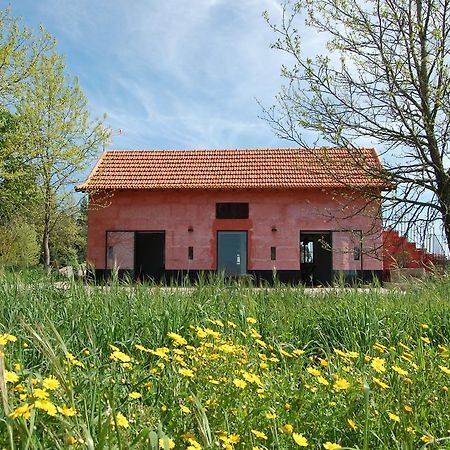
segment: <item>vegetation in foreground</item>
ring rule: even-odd
[[[3,274],[0,286],[0,384],[3,390],[0,411],[0,448],[103,448],[250,449],[337,448],[384,449],[450,448],[449,386],[450,382],[450,280],[428,282],[407,292],[370,290],[367,294],[345,289],[310,297],[301,289],[277,286],[273,289],[250,289],[213,280],[188,289],[166,289],[156,286],[122,285],[116,282],[104,288],[74,283],[63,289],[47,278]]]

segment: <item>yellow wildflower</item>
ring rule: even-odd
[[[429,338],[425,336],[421,336],[420,338],[424,343],[428,344],[432,343],[431,342]]]
[[[293,432],[293,426],[290,424],[284,424],[281,429],[281,431],[285,434],[291,435]]]
[[[247,317],[246,321],[248,322],[246,323],[253,324],[251,325],[256,324],[257,320],[255,318],[251,317]]]
[[[379,373],[382,373],[386,371],[385,364],[385,360],[381,358],[376,357],[374,358],[373,358],[371,362],[371,366]]]
[[[396,422],[400,422],[400,417],[396,414],[389,412],[388,415],[389,419],[392,421]]]
[[[170,438],[166,438],[168,442],[169,446],[169,449],[171,449],[175,448],[175,442]],[[164,439],[160,438],[162,439],[159,439],[159,447],[160,449],[164,449]]]
[[[356,431],[357,427],[356,423],[350,418],[348,418],[347,421],[348,426],[353,430]]]
[[[439,366],[440,370],[444,372],[445,374],[450,375],[450,369],[444,366],[439,365],[438,368]]]
[[[180,405],[180,408],[183,413],[187,414],[191,413],[191,412],[190,408],[185,405]]]
[[[117,425],[119,428],[128,428],[129,426],[129,422],[125,416],[120,412],[119,411],[116,415],[116,419]]]
[[[18,376],[15,372],[11,371],[5,370],[5,381],[11,383],[15,383],[19,381],[19,377]]]
[[[308,442],[306,438],[300,433],[293,433],[292,436],[294,441],[298,446],[302,447],[306,447],[308,446]]]
[[[247,386],[247,382],[241,379],[237,378],[236,377],[233,381],[233,384],[237,387],[243,389]]]
[[[434,438],[431,436],[427,435],[423,435],[420,439],[421,441],[425,443],[429,443],[434,441]]]
[[[58,380],[53,376],[49,376],[43,380],[43,387],[49,390],[55,390],[59,388],[60,386],[60,384]]]
[[[176,346],[182,346],[187,345],[187,341],[182,336],[178,334],[173,332],[170,332],[166,334],[169,337],[173,340],[173,344]]]
[[[409,375],[408,374],[408,372],[400,367],[398,366],[392,366],[392,370],[393,370],[400,375],[405,376]]]
[[[252,429],[251,432],[252,434],[258,438],[263,440],[267,440],[268,438],[266,434],[260,431]]]
[[[309,374],[316,377],[321,376],[321,374],[320,370],[317,369],[312,367],[307,367],[307,369],[306,369]]]
[[[44,399],[42,400],[36,400],[34,404],[34,407],[41,410],[45,411],[48,415],[52,416],[56,416],[57,412],[57,408],[56,407],[50,400]]]
[[[266,412],[265,417],[270,420],[275,419],[277,416],[277,414],[271,411],[267,411],[269,412]]]
[[[63,407],[57,407],[58,412],[63,415],[67,417],[71,417],[76,415],[77,411],[74,408],[68,407],[65,405],[61,406]]]
[[[339,444],[330,442],[331,441],[327,441],[323,446],[326,450],[337,450],[342,448]]]
[[[129,397],[136,400],[142,397],[142,394],[138,392],[134,391],[130,393],[129,392]]]
[[[13,335],[9,334],[0,334],[0,346],[4,347],[5,346],[10,342],[15,342],[17,341],[17,337]]]
[[[414,410],[413,409],[410,405],[404,405],[404,408],[405,412],[410,413]]]
[[[372,378],[372,379],[375,384],[376,384],[383,389],[388,389],[389,387],[389,385],[388,385],[381,380],[375,377]]]
[[[186,368],[180,368],[178,371],[179,373],[185,377],[192,378],[194,377],[194,373],[193,370]]]
[[[29,419],[31,415],[31,411],[32,407],[27,403],[26,403],[18,407],[8,415],[12,419],[16,419],[20,417],[24,417],[25,419]]]
[[[49,397],[49,393],[45,390],[40,388],[35,388],[32,393],[33,397],[40,399],[46,399]]]
[[[333,385],[333,388],[336,390],[346,390],[350,387],[350,383],[344,378],[340,377],[337,377]]]

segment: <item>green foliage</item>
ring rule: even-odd
[[[37,264],[39,259],[40,247],[38,243],[36,230],[32,224],[26,222],[22,216],[17,216],[6,223],[0,225],[0,263],[8,265],[28,266]]]
[[[56,265],[77,259],[83,245],[83,232],[77,223],[78,208],[74,206],[72,189],[96,155],[97,148],[107,139],[107,133],[100,119],[90,120],[86,98],[82,92],[77,79],[67,76],[64,60],[57,52],[54,39],[42,29],[36,34],[22,26],[16,18],[12,17],[8,9],[0,12],[0,113],[0,223],[11,220],[18,214],[27,218],[28,223],[34,223],[41,243],[43,262],[48,269],[52,261],[51,251],[55,252],[53,261]]]
[[[312,296],[301,288],[254,289],[235,285],[227,285],[220,279],[181,289],[142,285],[121,285],[115,280],[107,287],[86,286],[75,282],[63,286],[37,272],[4,273],[0,282],[0,332],[17,336],[18,342],[8,342],[4,349],[6,369],[15,372],[20,381],[8,381],[8,397],[4,404],[19,417],[0,420],[0,444],[8,448],[21,448],[26,441],[33,448],[65,448],[75,439],[79,448],[157,448],[159,438],[170,446],[173,439],[177,448],[196,449],[194,441],[209,449],[229,448],[237,450],[258,446],[269,449],[295,449],[294,437],[284,425],[288,424],[308,440],[308,448],[321,449],[328,440],[350,448],[398,448],[409,450],[421,448],[429,440],[441,440],[428,447],[445,448],[450,424],[447,409],[448,402],[450,313],[450,284],[448,278],[421,284],[406,292],[370,289],[365,292],[351,289],[323,290]],[[21,389],[29,393],[25,404],[36,403],[31,391],[43,387],[45,378],[55,376],[61,386],[54,391],[47,389],[50,402],[60,408],[53,411],[48,403],[39,403],[32,408],[28,420],[16,408],[25,403],[19,397]]]

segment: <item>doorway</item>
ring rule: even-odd
[[[331,232],[300,232],[300,269],[302,282],[307,285],[324,285],[331,284],[332,278],[332,239]]]
[[[163,278],[165,270],[165,233],[160,231],[156,232],[135,232],[135,277],[142,280],[151,280],[158,282]]]
[[[217,248],[217,271],[224,274],[224,276],[239,276],[247,273],[247,231],[218,231]]]

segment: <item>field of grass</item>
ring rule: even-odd
[[[297,288],[276,286],[272,289],[252,289],[215,279],[184,290],[115,283],[101,287],[72,283],[64,288],[40,274],[0,273],[0,449],[53,449],[64,448],[97,449],[248,449],[252,450],[309,448],[314,449],[450,449],[450,278],[412,286],[407,292],[338,290],[312,296]]]

